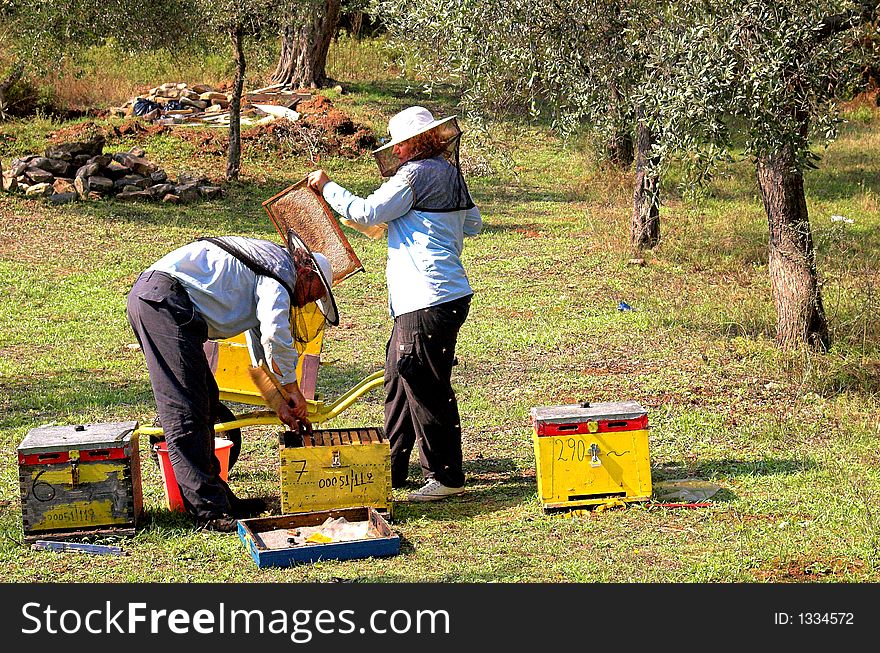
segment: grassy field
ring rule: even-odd
[[[642,267],[626,265],[631,176],[597,164],[588,150],[563,143],[542,127],[497,126],[491,133],[499,150],[464,136],[471,189],[484,215],[485,230],[466,244],[465,261],[476,293],[470,318],[462,330],[454,379],[462,412],[467,493],[438,504],[395,504],[393,526],[402,539],[401,554],[393,558],[319,563],[281,570],[257,570],[236,536],[197,531],[188,520],[162,509],[165,492],[144,440],[141,445],[147,523],[133,539],[118,540],[129,556],[97,559],[32,551],[23,545],[15,447],[36,425],[135,420],[150,425],[155,415],[146,369],[125,317],[125,296],[139,272],[167,251],[202,235],[234,234],[275,237],[260,203],[312,169],[311,162],[245,149],[242,181],[228,186],[224,199],[185,206],[136,206],[107,201],[57,206],[7,195],[0,196],[0,561],[2,581],[272,582],[348,580],[390,582],[877,582],[880,523],[880,417],[880,276],[880,114],[862,107],[807,180],[808,198],[834,347],[823,355],[777,350],[767,268],[766,222],[750,165],[738,162],[696,198],[684,198],[670,185],[662,214],[662,241]],[[721,487],[709,508],[684,510],[640,507],[592,512],[569,519],[545,515],[538,499],[528,411],[535,406],[635,399],[649,410],[652,480],[699,479]],[[366,269],[336,288],[342,322],[325,337],[319,391],[331,399],[380,366],[391,325],[385,309],[384,244],[345,230]],[[267,496],[278,510],[277,428],[251,426],[229,483],[239,496]],[[335,104],[384,133],[387,117],[408,104],[425,101],[418,90],[396,83],[353,85],[345,95],[330,94]],[[110,143],[113,152],[138,144],[172,173],[193,169],[219,180],[226,163],[172,134]],[[60,124],[37,119],[0,124],[0,159],[37,153]],[[380,183],[371,158],[321,161],[334,179],[362,194]],[[382,393],[374,390],[325,427],[381,426]],[[444,115],[454,112],[453,97],[437,96],[427,104]],[[617,311],[622,300],[635,310]]]

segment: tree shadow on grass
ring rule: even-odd
[[[593,199],[586,189],[575,189],[564,185],[558,189],[542,188],[531,186],[527,187],[506,183],[498,183],[482,190],[476,200],[479,204],[481,211],[492,213],[496,207],[506,209],[516,203],[550,203],[566,205],[578,202],[586,202]]]
[[[204,234],[252,234],[262,237],[276,236],[277,232],[261,204],[286,186],[255,184],[239,184],[238,189],[224,199],[198,202],[193,204],[172,206],[167,204],[131,204],[110,199],[99,202],[84,202],[67,205],[63,209],[99,220],[104,219],[116,222],[129,223],[139,230],[150,227],[162,227],[178,225]]]
[[[877,174],[877,160],[871,152],[863,150],[850,150],[836,149],[827,153],[818,164],[817,169],[806,171],[804,181],[807,198],[826,201],[847,199],[869,192],[875,195],[880,194],[880,178]],[[858,130],[860,134],[869,134],[875,132],[877,127],[869,128]]]
[[[48,422],[58,415],[58,421],[69,421],[79,415],[99,414],[105,422],[111,418],[126,421],[131,418],[124,415],[145,404],[155,406],[147,374],[135,380],[122,377],[118,372],[90,369],[75,369],[52,373],[31,374],[27,376],[7,377],[0,381],[0,428],[18,428],[31,424]],[[329,403],[377,370],[357,365],[335,365],[319,373],[319,390],[329,386],[324,400]],[[263,404],[230,403],[230,407],[236,415],[265,408]],[[250,390],[251,381],[242,378],[242,388]]]
[[[436,502],[398,502],[395,507],[395,520],[405,522],[411,519],[432,519],[454,521],[466,520],[500,510],[535,502],[537,489],[535,476],[531,473],[523,473],[510,458],[488,458],[466,462],[467,487],[463,495]],[[737,459],[698,461],[690,465],[673,464],[657,466],[652,469],[652,482],[657,483],[665,480],[682,479],[709,481],[718,477],[792,475],[814,468],[817,464],[809,460],[785,459],[741,460]],[[733,501],[737,498],[736,494],[725,488],[720,488],[711,498],[712,502],[725,503]],[[411,466],[410,478],[418,478],[418,466]]]
[[[794,475],[817,468],[816,461],[805,459],[763,458],[754,460],[736,459],[698,460],[690,464],[670,463],[655,465],[651,471],[653,484],[659,484],[665,481],[680,480],[712,483],[713,479],[722,478]],[[736,498],[736,494],[722,488],[712,497],[713,501],[730,501]]]
[[[460,100],[460,93],[454,86],[447,84],[432,84],[430,94],[425,94],[425,84],[417,81],[401,79],[365,82],[353,82],[347,85],[348,94],[365,98],[360,103],[366,106],[374,107],[378,113],[390,116],[410,106],[416,105],[423,106],[436,115],[445,115],[455,110]]]
[[[51,421],[57,417],[59,422],[67,422],[82,414],[99,414],[109,422],[111,418],[126,421],[131,418],[125,416],[126,409],[153,400],[148,381],[133,381],[121,378],[115,373],[100,370],[78,369],[54,373],[33,374],[26,377],[8,377],[0,382],[0,395],[6,398],[0,402],[0,428],[18,428],[26,425]]]
[[[503,234],[513,232],[533,236],[542,235],[546,229],[546,225],[535,223],[520,223],[516,224],[484,224],[481,235]]]

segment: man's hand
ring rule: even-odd
[[[308,185],[319,193],[322,193],[326,183],[330,181],[329,177],[323,169],[319,169],[309,173],[307,176],[307,181]]]
[[[312,427],[308,417],[308,405],[306,400],[300,391],[297,383],[285,384],[284,388],[288,395],[289,399],[288,404],[282,404],[279,411],[279,418],[294,431],[299,431],[301,423],[308,429]]]

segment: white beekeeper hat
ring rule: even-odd
[[[394,146],[418,135],[433,130],[437,130],[440,140],[446,147],[451,155],[457,145],[457,140],[461,133],[455,115],[437,121],[429,110],[420,106],[412,106],[394,115],[389,121],[389,129],[390,141],[372,152],[384,178],[393,175],[404,161],[401,161],[393,151]]]

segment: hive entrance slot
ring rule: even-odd
[[[622,492],[617,492],[582,495],[569,495],[568,501],[574,501],[589,500],[609,498],[622,497],[626,497],[626,492],[620,491]]]

